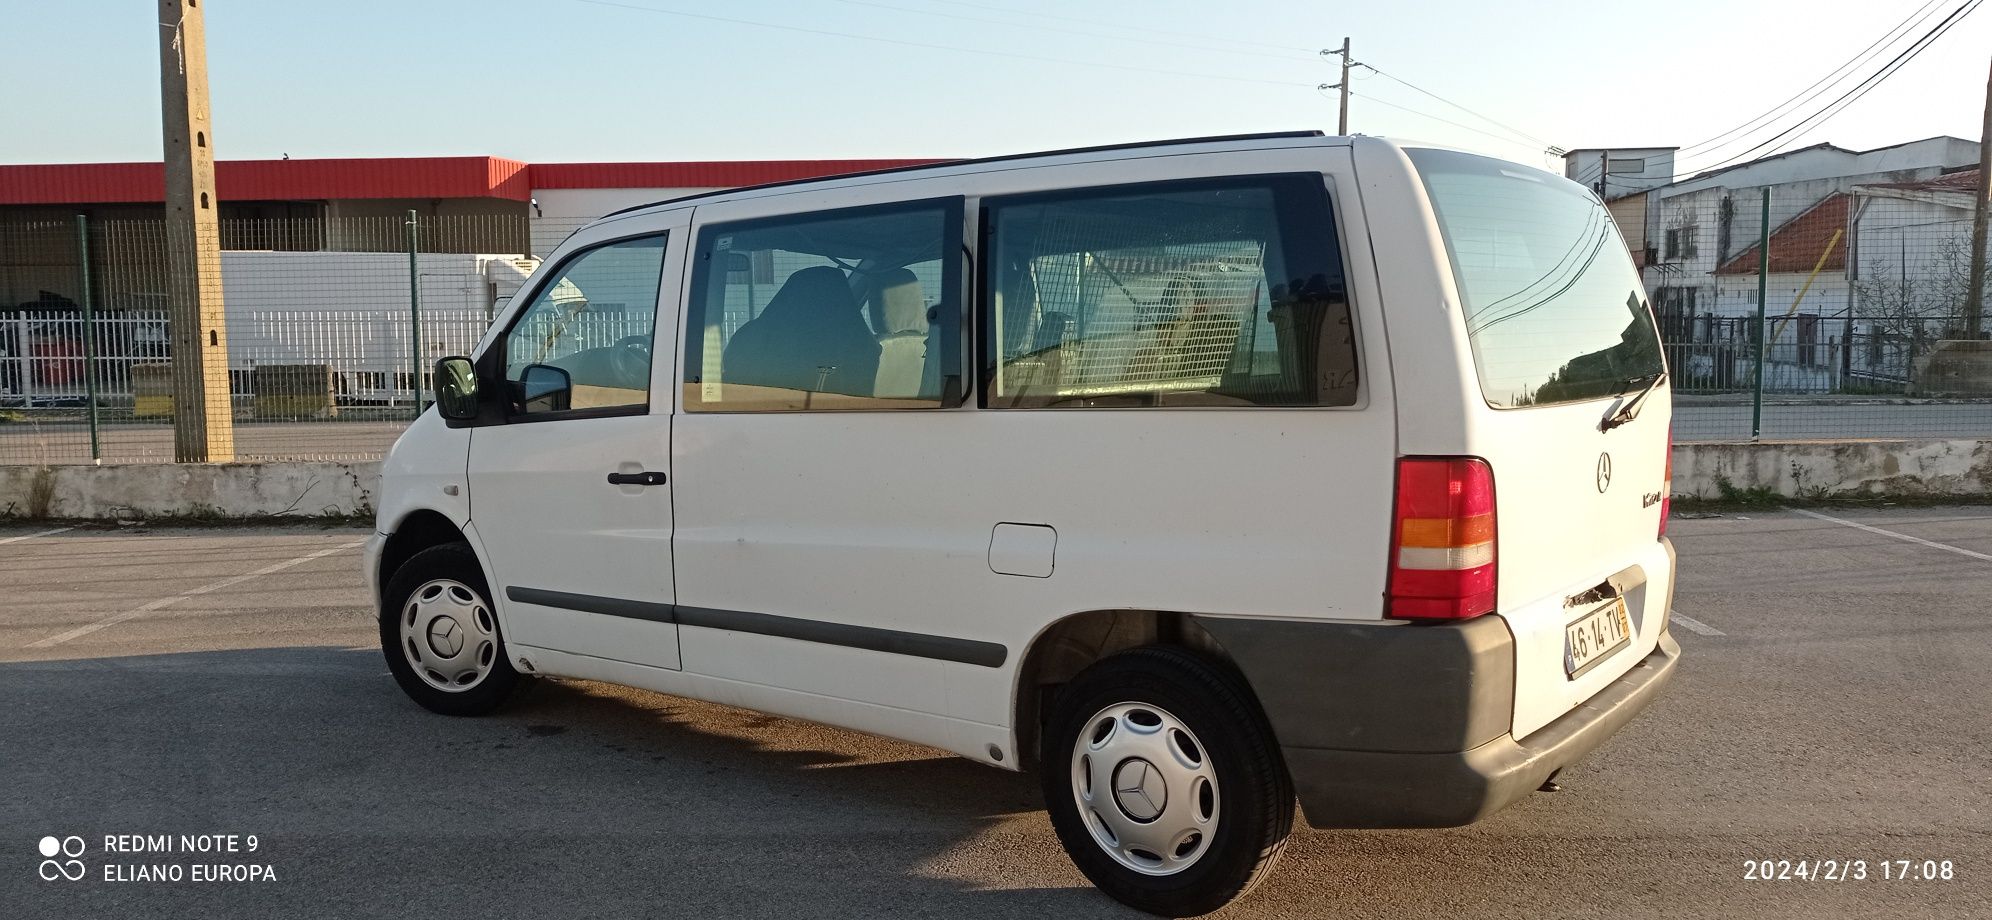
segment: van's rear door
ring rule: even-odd
[[[1636,270],[1607,209],[1585,188],[1560,177],[1496,160],[1449,151],[1411,150],[1446,248],[1483,402],[1466,413],[1468,451],[1486,459],[1494,471],[1497,532],[1497,606],[1517,640],[1514,734],[1524,736],[1580,704],[1649,653],[1665,623],[1672,576],[1670,556],[1659,538],[1665,504],[1671,406],[1657,330]]]

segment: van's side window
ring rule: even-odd
[[[959,199],[819,213],[706,227],[699,234],[687,339],[686,407],[690,411],[783,411],[941,407],[958,403],[962,389],[961,331],[963,268]]]
[[[1322,176],[1298,174],[1108,187],[990,200],[986,206],[988,276],[985,404],[992,407],[1341,406],[1356,402],[1357,362],[1341,253]]]
[[[648,406],[652,343],[666,236],[659,235],[620,241],[582,252],[566,261],[520,315],[505,337],[504,358],[510,414],[515,416],[574,410],[642,410]]]

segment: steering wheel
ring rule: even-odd
[[[647,385],[651,373],[652,357],[650,336],[630,335],[618,341],[610,354],[610,362],[614,373],[621,382],[628,386],[642,387]]]

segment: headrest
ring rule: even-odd
[[[833,316],[856,311],[856,305],[843,271],[833,266],[815,266],[792,273],[759,315],[781,319]]]
[[[926,333],[929,327],[926,302],[919,281],[912,271],[902,268],[880,273],[875,277],[870,302],[874,322],[881,334]]]

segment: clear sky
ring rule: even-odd
[[[1335,101],[1314,87],[1338,79],[1332,60],[1314,53],[1353,35],[1356,59],[1499,121],[1503,129],[1377,74],[1358,72],[1352,131],[1438,141],[1543,165],[1542,147],[1507,128],[1565,147],[1690,145],[1732,129],[1809,86],[1919,10],[1935,10],[1918,35],[1964,0],[1679,0],[1652,4],[1447,0],[1387,3],[1278,0],[497,0],[209,0],[206,7],[217,152],[225,159],[484,154],[539,161],[971,156],[1180,136],[1335,126]],[[0,71],[0,163],[130,161],[160,156],[155,3],[68,0],[14,5]],[[1992,11],[1980,11],[1827,125],[1795,137],[1862,148],[1941,134],[1977,137],[1992,43]],[[1715,164],[1748,144],[1684,158],[1689,167]],[[662,10],[783,25],[783,29],[656,12]],[[1863,75],[1895,56],[1893,48],[1860,68]],[[1807,112],[1841,94],[1838,87],[1803,107]]]

